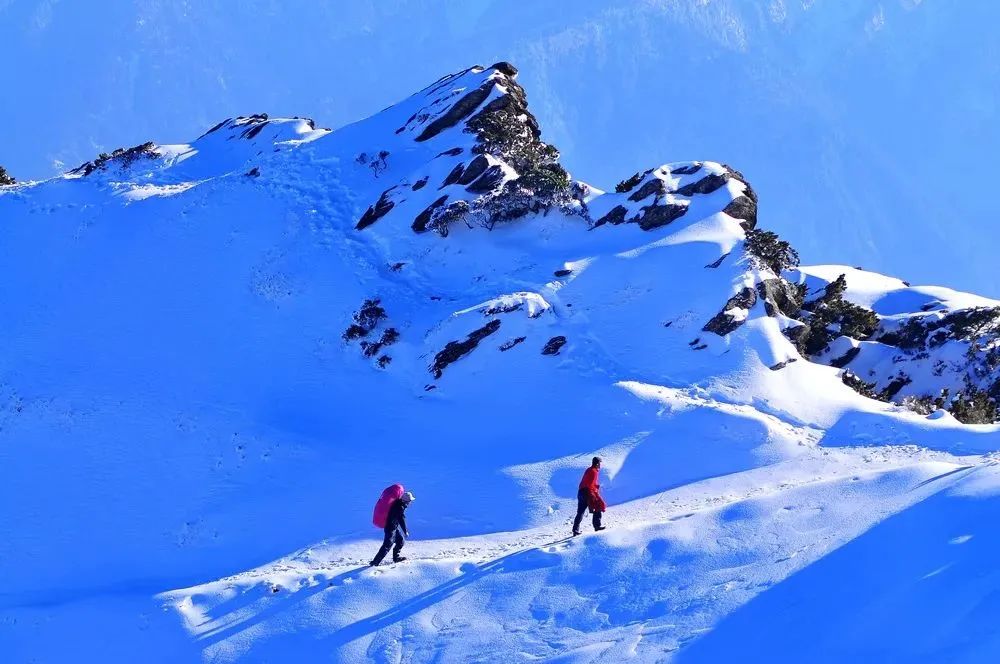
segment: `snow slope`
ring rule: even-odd
[[[640,171],[630,186],[598,188],[575,180],[553,193],[524,183],[564,173],[539,137],[510,64],[453,73],[367,120],[330,132],[303,118],[231,118],[188,144],[138,146],[45,182],[0,188],[0,331],[0,461],[9,473],[0,487],[0,517],[11,535],[0,540],[0,647],[12,661],[279,661],[325,658],[335,661],[601,661],[720,661],[755,651],[787,661],[934,657],[948,651],[959,661],[990,661],[994,642],[975,638],[990,619],[988,562],[998,549],[988,527],[995,509],[998,425],[965,426],[939,412],[929,417],[861,396],[842,382],[839,369],[805,359],[786,334],[793,320],[751,293],[779,276],[747,252],[746,237],[757,221],[756,195],[740,172],[716,162],[676,162]],[[407,565],[373,570],[361,567],[378,546],[368,515],[382,487],[397,480],[415,492]],[[593,454],[602,454],[610,531],[567,540],[579,474]],[[876,302],[926,296],[961,307],[984,302],[942,290],[909,290],[885,277],[854,285],[845,297]],[[841,589],[865,581],[867,623],[854,620],[860,602]],[[814,639],[797,623],[828,608],[834,609]],[[506,122],[489,141],[473,128],[492,117]],[[803,281],[829,279],[839,268],[803,268]],[[910,558],[881,575],[872,569],[902,552]],[[941,605],[964,609],[936,632]],[[866,628],[889,620],[891,635]]]

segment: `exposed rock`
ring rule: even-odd
[[[697,194],[708,194],[717,190],[726,184],[730,177],[729,173],[719,175],[717,174],[711,174],[695,182],[684,186],[678,189],[674,193],[688,197]]]
[[[414,191],[417,191],[423,188],[427,184],[429,177],[425,176],[412,185],[411,189]]]
[[[469,185],[483,174],[490,166],[487,158],[483,155],[477,155],[468,165],[465,170],[457,180],[457,184],[465,185]]]
[[[691,164],[691,165],[679,167],[671,170],[671,174],[676,175],[689,175],[698,172],[701,168],[701,164]]]
[[[742,326],[746,320],[746,316],[737,316],[729,312],[736,310],[742,310],[749,311],[757,302],[757,292],[753,288],[745,287],[737,294],[728,300],[724,308],[705,325],[703,331],[712,332],[720,336],[726,336]]]
[[[554,276],[559,277],[564,277],[572,274],[572,270],[568,269],[559,269],[554,272]]]
[[[378,358],[377,363],[378,367],[383,369],[387,367],[391,363],[392,359],[389,355],[383,355]]]
[[[462,176],[465,170],[465,164],[459,163],[449,172],[439,189],[442,189],[447,186],[457,183]]]
[[[561,349],[567,342],[566,337],[559,335],[551,338],[545,345],[542,350],[542,355],[558,355]]]
[[[637,202],[646,198],[652,195],[662,195],[666,193],[666,184],[661,180],[655,177],[649,180],[636,191],[629,196],[629,200]]]
[[[440,379],[445,368],[474,350],[482,340],[493,334],[501,327],[500,319],[493,319],[482,327],[470,333],[464,341],[451,341],[435,356],[435,360],[429,370],[436,378]]]
[[[595,223],[595,227],[608,223],[614,225],[618,225],[625,222],[625,216],[628,210],[624,206],[618,205],[602,217]]]
[[[858,356],[861,350],[860,347],[853,347],[841,356],[831,361],[829,365],[838,368],[844,368]]]
[[[769,367],[771,371],[776,371],[780,370],[793,363],[797,361],[797,358],[790,358],[786,360],[775,364]]]
[[[637,172],[628,178],[618,183],[615,188],[616,193],[626,193],[635,188],[650,171],[643,173]]]
[[[492,165],[478,179],[467,187],[467,191],[474,193],[487,193],[492,191],[498,187],[503,181],[505,176],[503,169],[500,165]]]
[[[420,233],[427,231],[433,215],[435,211],[443,205],[449,199],[448,195],[443,195],[432,203],[416,217],[411,227],[415,232]]]
[[[396,187],[394,186],[384,192],[374,206],[370,206],[356,225],[356,230],[361,230],[370,226],[383,217],[393,208],[395,204],[389,197],[390,192]]]
[[[800,289],[783,279],[778,278],[774,279],[765,279],[757,285],[758,294],[765,304],[765,309],[768,316],[775,316],[779,313],[791,318],[795,318],[800,314],[803,301],[803,293]]]
[[[657,205],[653,205],[642,208],[642,214],[637,218],[630,220],[638,223],[643,230],[650,230],[664,226],[683,216],[687,211],[687,206],[676,204],[661,204]]]
[[[496,304],[484,310],[483,313],[486,316],[492,316],[517,311],[522,309],[524,305],[524,301],[514,301],[506,304],[502,302]]]
[[[512,78],[517,76],[518,72],[517,68],[509,62],[501,61],[492,65],[490,68],[498,71]]]
[[[248,177],[256,178],[260,176],[260,168],[255,166],[246,173],[244,174]]]
[[[726,214],[735,219],[741,220],[741,226],[746,230],[750,230],[755,228],[757,223],[757,203],[751,198],[745,195],[741,195],[736,198],[727,205],[722,211]]]
[[[448,156],[456,156],[460,154],[464,151],[462,147],[457,147],[444,151],[440,153],[435,157]]]
[[[500,352],[505,352],[511,349],[520,344],[526,340],[526,336],[518,336],[507,341],[502,344],[499,348]]]
[[[491,79],[475,90],[465,95],[445,112],[425,127],[421,134],[414,140],[421,142],[428,140],[446,129],[454,126],[464,119],[470,116],[489,96],[496,85]]]
[[[114,164],[121,168],[126,168],[140,160],[153,159],[159,156],[154,143],[148,142],[129,148],[117,148],[111,154],[102,153],[93,161],[87,162],[69,172],[86,176],[97,170],[105,170],[109,165]]]

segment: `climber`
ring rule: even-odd
[[[573,536],[580,535],[580,527],[585,511],[589,508],[593,515],[593,524],[595,531],[600,531],[606,528],[602,524],[602,515],[606,508],[606,504],[600,494],[599,474],[602,461],[600,457],[595,456],[592,461],[592,465],[586,470],[580,483],[578,491],[578,508],[573,527]]]
[[[368,565],[377,567],[392,547],[393,550],[393,561],[398,563],[407,559],[399,554],[409,536],[405,518],[405,511],[415,497],[408,490],[392,502],[387,514],[384,527],[384,540],[382,545],[375,557]]]

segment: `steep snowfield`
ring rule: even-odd
[[[991,452],[1000,448],[997,425],[965,426],[939,411],[929,417],[863,397],[842,383],[839,369],[805,360],[785,334],[792,319],[769,311],[769,300],[740,298],[776,276],[745,253],[745,236],[756,221],[756,195],[738,172],[715,162],[675,162],[638,173],[630,189],[607,192],[575,181],[560,203],[525,209],[515,187],[537,173],[517,161],[527,148],[544,154],[510,67],[503,63],[453,74],[365,121],[329,133],[305,119],[231,118],[189,145],[146,145],[43,183],[0,188],[0,464],[0,517],[9,535],[0,540],[0,647],[12,661],[496,661],[723,661],[748,655],[788,661],[921,660],[992,661],[995,640],[978,638],[994,618],[991,562],[1000,547],[991,530],[1000,482]],[[385,484],[399,481],[415,492],[406,565],[367,569],[379,535],[368,522],[372,503]],[[848,296],[889,317],[923,297],[953,307],[979,306],[983,299],[850,272]],[[593,454],[603,455],[609,531],[567,540],[579,475]],[[517,149],[486,150],[471,126],[489,110],[508,113]],[[818,288],[851,268],[802,267],[801,280]]]

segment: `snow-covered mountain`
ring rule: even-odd
[[[570,176],[530,110],[513,64],[502,62],[449,75],[372,117],[332,132],[307,119],[254,115],[224,120],[187,145],[144,144],[102,155],[53,180],[0,187],[0,249],[3,352],[0,356],[0,516],[10,533],[1,542],[0,645],[16,661],[188,661],[495,661],[733,661],[933,660],[947,650],[955,661],[991,661],[1000,645],[984,628],[995,618],[991,561],[1000,547],[988,524],[998,513],[997,338],[998,302],[937,287],[920,287],[846,266],[800,266],[795,249],[769,231],[749,180],[732,166],[704,160],[647,165],[602,188]],[[381,489],[397,480],[416,493],[406,566],[361,568],[378,547],[369,512]],[[594,453],[603,456],[610,531],[568,540],[579,475]]]

